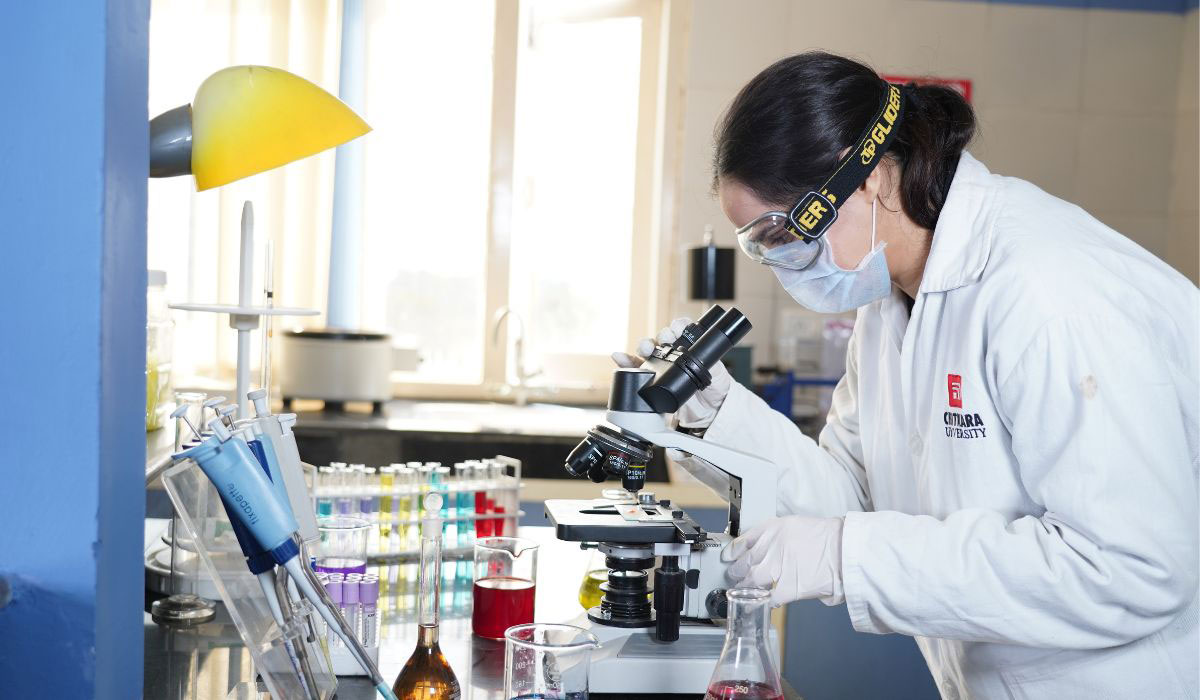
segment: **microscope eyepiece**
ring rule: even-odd
[[[641,367],[616,369],[610,391],[608,410],[621,413],[673,413],[695,393],[709,386],[712,380],[711,370],[735,344],[751,330],[751,323],[740,311],[713,305],[698,320],[684,328],[676,342],[658,346]],[[620,477],[625,491],[638,492],[644,487],[646,466],[652,455],[653,445],[632,434],[597,425],[569,454],[564,465],[569,474],[601,483],[610,477]]]
[[[655,377],[639,389],[638,394],[656,413],[673,413],[697,392],[711,384],[711,370],[735,344],[739,342],[753,327],[748,319],[735,308],[723,312],[713,321],[712,317],[722,309],[714,305],[694,326],[707,322],[707,326],[695,341],[683,344],[683,337],[672,346],[661,345],[642,367],[655,372]]]

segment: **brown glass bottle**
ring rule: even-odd
[[[425,513],[430,514],[422,522],[418,610],[419,619],[418,638],[415,649],[393,684],[392,689],[398,700],[460,700],[462,696],[460,685],[455,674],[440,649],[438,642],[439,637],[441,565],[441,547],[442,525],[438,516],[441,505],[441,494],[432,493],[425,496]]]

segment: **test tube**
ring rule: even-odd
[[[345,619],[356,637],[361,640],[361,622],[359,593],[362,574],[349,574],[343,583],[342,597],[345,614]]]
[[[334,469],[330,466],[323,466],[317,468],[316,497],[316,513],[318,517],[323,517],[332,515],[333,511],[333,500],[331,496],[331,491],[334,486],[333,482],[335,477]]]
[[[350,471],[345,462],[331,462],[329,466],[333,469],[333,477],[331,481],[334,506],[334,512],[340,515],[350,515],[351,502],[347,494],[350,488]]]
[[[379,467],[379,502],[378,506],[379,516],[379,551],[384,552],[391,551],[392,516],[393,504],[393,494],[395,471],[395,465],[389,465]]]
[[[344,579],[340,574],[331,574],[325,585],[326,590],[334,606],[344,615],[343,599]],[[328,642],[331,647],[337,647],[343,643],[337,634],[327,635]]]
[[[344,499],[347,504],[346,514],[365,517],[361,509],[360,495],[363,490],[365,464],[350,464],[346,472],[346,486]]]
[[[470,517],[474,511],[474,499],[471,491],[473,471],[469,462],[457,463],[454,468],[455,476],[457,515],[458,519],[457,546],[461,549],[473,547],[475,536],[475,521]],[[462,582],[470,583],[472,577],[472,562],[466,559],[458,561],[456,568],[457,576]]]
[[[476,537],[488,537],[492,535],[491,522],[482,516],[488,513],[486,485],[487,475],[487,466],[479,462],[475,462],[472,466],[475,513],[477,517],[476,522]]]
[[[409,547],[410,531],[413,526],[409,522],[412,517],[416,474],[412,468],[406,466],[397,468],[395,482],[396,480],[397,495],[394,501],[393,508],[396,532],[393,544],[393,551],[404,551]]]
[[[442,527],[443,555],[457,544],[457,503],[456,496],[452,490],[453,471],[450,467],[439,466],[434,468],[433,479],[433,486],[442,496],[442,504],[439,516],[442,520]],[[457,574],[457,568],[453,565],[442,566],[443,588],[444,593],[452,593],[454,581]]]
[[[378,529],[379,515],[379,495],[377,469],[370,467],[363,467],[360,471],[361,486],[359,496],[359,509],[362,513],[362,517],[375,526],[368,529],[369,551],[378,551],[379,545]]]
[[[457,503],[452,492],[452,468],[444,466],[434,467],[432,483],[433,488],[443,495],[442,505],[439,517],[443,520],[443,541],[449,543],[457,542],[457,529],[453,521],[457,512]]]
[[[359,494],[360,504],[360,510],[373,521],[377,521],[378,505],[378,482],[377,469],[370,467],[363,467],[360,471],[361,489]]]
[[[489,504],[490,512],[503,515],[506,511],[505,504],[506,494],[504,488],[504,466],[496,461],[490,461],[487,468],[490,493]],[[494,518],[492,522],[492,531],[495,536],[505,536],[505,518]]]
[[[422,464],[415,468],[415,486],[416,490],[414,494],[413,511],[413,518],[419,521],[424,515],[423,498],[429,491],[432,478],[432,474],[433,468],[427,464]]]
[[[380,589],[380,578],[368,576],[359,583],[358,590],[359,601],[362,608],[361,621],[361,631],[360,640],[365,647],[377,647],[378,622],[377,615],[377,605]]]

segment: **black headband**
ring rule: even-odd
[[[879,110],[833,173],[816,191],[811,191],[798,202],[789,214],[789,232],[809,242],[819,239],[837,218],[837,210],[868,177],[892,142],[902,121],[904,108],[904,88],[888,83]]]

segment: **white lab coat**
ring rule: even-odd
[[[778,514],[845,515],[841,566],[849,614],[855,630],[915,636],[944,698],[1028,698],[1196,698],[1200,639],[1197,632],[1198,511],[1197,506],[1200,296],[1196,287],[1152,255],[1080,209],[1018,179],[996,176],[964,152],[935,232],[924,276],[910,315],[901,292],[859,310],[842,380],[818,444],[746,389],[735,384],[704,438],[765,456],[779,465]]]

